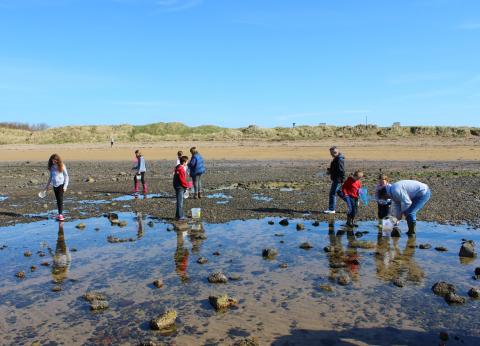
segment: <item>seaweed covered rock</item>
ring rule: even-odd
[[[224,295],[214,296],[209,296],[209,301],[212,306],[218,311],[219,310],[223,310],[233,306],[237,306],[237,300],[228,296],[227,294],[222,294]]]
[[[446,282],[440,281],[439,281],[432,286],[432,290],[434,293],[435,294],[444,297],[448,294],[451,293],[455,293],[456,291],[455,286],[452,284]]]
[[[228,281],[228,277],[227,279],[226,275],[221,272],[214,272],[208,276],[208,281],[211,283],[227,283]]]
[[[160,330],[165,329],[174,325],[177,317],[177,313],[175,309],[170,309],[166,311],[166,312],[159,316],[155,318],[151,319],[150,324],[151,329],[156,330]]]

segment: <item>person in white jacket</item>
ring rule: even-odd
[[[385,199],[391,198],[393,205],[393,213],[399,221],[404,215],[408,225],[408,235],[411,235],[415,234],[416,228],[416,215],[425,205],[431,197],[431,192],[428,185],[414,180],[402,180],[385,187],[379,191],[380,198]]]
[[[64,221],[63,210],[63,202],[64,192],[67,191],[68,186],[69,182],[69,177],[66,166],[58,154],[54,154],[50,156],[48,163],[49,179],[44,190],[47,191],[50,185],[52,184],[57,203],[58,212],[57,221]]]

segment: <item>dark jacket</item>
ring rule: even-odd
[[[192,177],[203,174],[206,170],[204,164],[203,158],[200,154],[196,153],[197,154],[193,155],[188,165],[190,172],[190,176]]]
[[[339,179],[342,183],[345,179],[345,175],[344,158],[343,154],[339,153],[332,161],[330,165],[330,171],[329,169],[331,180],[334,181]]]
[[[173,185],[175,189],[176,189],[181,187],[185,189],[188,188],[188,184],[187,184],[185,168],[180,164],[176,166],[174,175],[173,180]]]

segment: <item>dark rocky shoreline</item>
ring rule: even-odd
[[[237,219],[253,219],[271,216],[296,217],[322,221],[328,218],[321,212],[326,208],[330,182],[324,173],[329,161],[268,161],[215,161],[206,163],[208,171],[204,178],[205,197],[200,200],[187,199],[185,205],[185,210],[188,215],[190,208],[202,207],[202,219],[208,222],[219,223]],[[107,212],[137,211],[169,221],[174,214],[174,198],[171,177],[174,165],[169,161],[148,161],[147,180],[150,194],[157,194],[156,198],[113,201],[117,197],[128,195],[132,192],[131,162],[67,162],[71,180],[70,187],[65,196],[66,200],[67,219],[79,219],[103,215]],[[418,216],[419,220],[431,221],[447,224],[466,224],[475,229],[480,227],[480,162],[406,162],[348,161],[347,172],[362,168],[366,174],[364,182],[371,194],[374,190],[377,175],[381,171],[389,175],[393,181],[401,179],[416,179],[428,184],[432,190],[432,198]],[[44,199],[37,198],[37,193],[42,190],[48,176],[44,162],[2,162],[0,166],[0,185],[2,189],[0,195],[9,197],[0,202],[0,225],[5,226],[17,223],[37,221],[45,218],[46,211],[57,209],[52,192]],[[362,221],[376,219],[376,204],[371,202],[368,206],[361,206],[359,216]],[[345,204],[340,200],[336,218],[342,221],[345,217]],[[220,193],[233,198],[208,198],[206,196]]]

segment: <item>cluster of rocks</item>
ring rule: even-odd
[[[110,243],[117,243],[134,242],[135,240],[135,239],[131,237],[127,238],[121,238],[110,235],[108,236],[107,237],[107,241]]]
[[[456,293],[456,287],[452,284],[443,281],[439,281],[432,286],[432,291],[437,295],[444,297],[445,301],[449,304],[466,304],[466,298],[461,296]],[[476,299],[480,297],[480,289],[472,287],[468,292],[468,295],[472,298]]]

